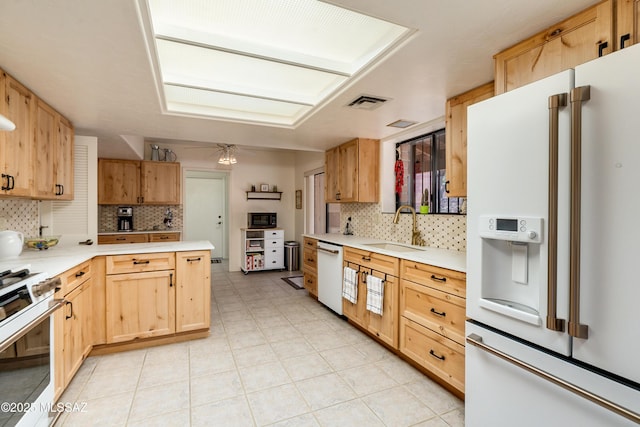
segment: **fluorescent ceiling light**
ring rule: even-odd
[[[293,126],[313,112],[315,107],[344,87],[365,68],[378,61],[411,32],[408,28],[337,7],[317,0],[281,0],[275,1],[253,0],[146,0],[154,38],[153,42],[161,77],[159,84],[166,112],[287,126]]]
[[[387,125],[388,127],[405,128],[415,125],[418,122],[413,121],[403,120],[397,120]]]

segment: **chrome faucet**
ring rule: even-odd
[[[412,214],[413,219],[413,223],[412,236],[411,244],[414,245],[425,246],[425,241],[421,237],[420,231],[417,228],[416,217],[416,213],[415,209],[411,206],[407,205],[401,205],[397,210],[393,219],[393,224],[398,224],[399,221],[400,211],[405,208],[410,210]]]

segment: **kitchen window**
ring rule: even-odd
[[[451,214],[459,214],[459,208],[464,198],[452,197],[447,197],[445,189],[446,178],[445,143],[445,130],[443,129],[396,144],[395,185],[396,209],[402,205],[409,205],[414,207],[417,212],[425,212],[425,205],[429,206],[428,213]]]

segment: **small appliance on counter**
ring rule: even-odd
[[[133,231],[133,207],[117,207],[118,227],[118,231]]]

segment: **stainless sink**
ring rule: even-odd
[[[425,249],[418,248],[411,246],[393,243],[371,243],[362,245],[367,246],[374,248],[380,249],[397,252],[411,252],[422,251]]]

